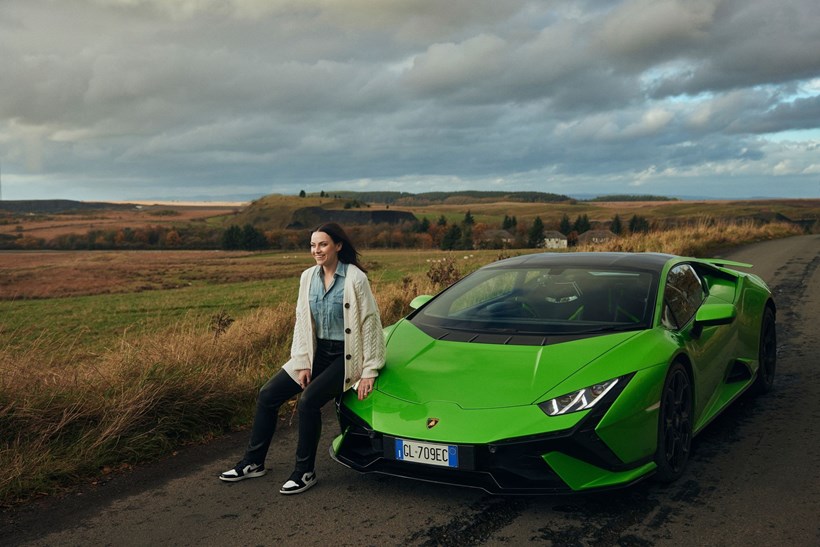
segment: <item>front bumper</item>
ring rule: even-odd
[[[491,443],[473,444],[457,443],[459,468],[450,468],[397,460],[393,457],[395,437],[374,430],[362,419],[341,404],[337,409],[343,434],[335,439],[330,450],[331,456],[340,463],[363,473],[373,472],[440,483],[480,488],[492,494],[555,494],[627,486],[651,474],[655,467],[651,458],[625,463],[616,456],[594,431],[605,413],[607,408],[594,409],[573,428],[559,432],[500,440]]]

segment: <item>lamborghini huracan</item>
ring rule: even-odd
[[[331,457],[354,470],[481,488],[491,493],[520,494],[575,492],[626,486],[650,476],[669,483],[682,475],[690,455],[692,438],[747,389],[765,393],[773,386],[776,364],[776,307],[770,290],[758,276],[740,270],[751,265],[715,259],[696,259],[656,253],[541,253],[502,260],[481,268],[434,296],[417,296],[410,305],[415,311],[386,329],[387,359],[371,395],[360,402],[352,389],[336,403],[341,432],[330,445]]]

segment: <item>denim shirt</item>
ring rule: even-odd
[[[329,289],[325,292],[323,276],[323,268],[319,267],[311,280],[309,295],[310,299],[310,308],[315,324],[316,337],[320,339],[344,341],[344,317],[343,313],[344,289],[344,278],[347,271],[347,264],[340,261],[337,266],[333,281]]]

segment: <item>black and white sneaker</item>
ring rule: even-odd
[[[266,469],[264,468],[264,464],[249,464],[245,462],[239,462],[235,467],[220,474],[219,479],[228,482],[235,482],[250,478],[260,477],[266,474]]]
[[[280,488],[280,493],[285,495],[301,493],[311,487],[317,482],[317,478],[315,472],[312,471],[301,474],[298,472],[294,472],[286,483]]]

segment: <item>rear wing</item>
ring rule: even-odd
[[[715,258],[706,258],[704,259],[700,259],[701,261],[720,267],[734,267],[747,268],[751,268],[754,266],[752,264],[721,259]]]

